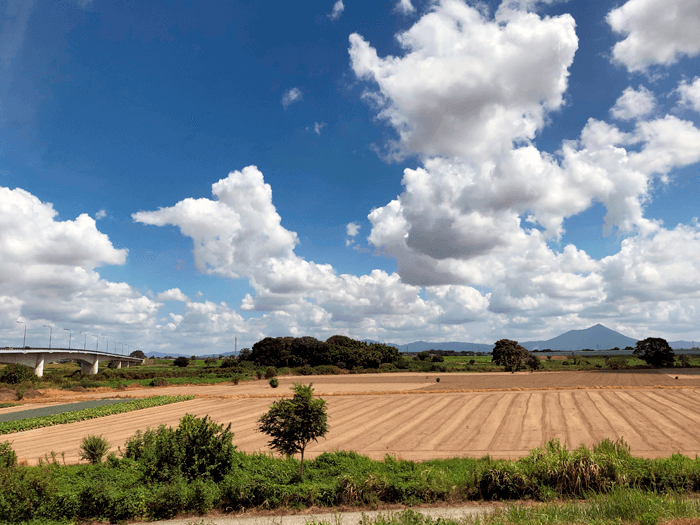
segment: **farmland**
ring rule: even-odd
[[[263,381],[248,381],[235,386],[231,384],[180,386],[144,389],[136,387],[118,393],[130,396],[194,394],[197,399],[172,405],[25,432],[12,436],[13,446],[19,457],[33,464],[48,451],[65,452],[66,462],[77,462],[80,439],[87,434],[103,434],[115,449],[137,430],[164,424],[175,426],[184,413],[210,417],[221,424],[232,423],[235,445],[246,452],[267,451],[266,438],[255,430],[257,420],[276,398],[288,394],[291,383],[312,380],[317,394],[324,396],[328,403],[331,429],[326,438],[308,447],[309,458],[332,450],[353,450],[379,460],[387,453],[403,459],[421,460],[459,456],[521,457],[550,439],[559,439],[572,447],[582,444],[590,446],[606,438],[623,439],[630,444],[632,454],[645,457],[668,456],[677,452],[692,456],[700,452],[700,437],[692,430],[700,421],[700,376],[687,369],[676,379],[676,371],[623,371],[454,374],[379,374],[280,378],[280,388],[273,390]],[[112,396],[114,392],[105,391],[84,393],[58,391],[46,393],[52,402]]]

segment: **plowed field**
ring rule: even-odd
[[[122,391],[120,395],[197,394],[196,400],[76,423],[44,428],[7,436],[20,457],[32,463],[52,450],[70,462],[77,462],[80,439],[87,434],[101,434],[111,442],[114,450],[137,430],[164,424],[174,426],[185,412],[201,416],[207,415],[221,423],[232,423],[235,444],[244,451],[267,451],[267,437],[255,431],[257,420],[280,395],[287,394],[289,385],[297,381],[313,381],[317,393],[325,395],[328,404],[330,429],[326,439],[309,446],[308,455],[312,457],[324,451],[351,449],[380,460],[387,453],[406,459],[420,460],[440,457],[471,456],[520,457],[551,438],[557,438],[573,447],[583,443],[589,446],[605,438],[626,440],[635,455],[653,457],[679,452],[692,456],[700,452],[700,389],[689,385],[700,384],[700,376],[686,375],[682,380],[665,373],[629,373],[571,372],[567,373],[441,375],[441,383],[435,383],[435,375],[398,374],[280,378],[280,388],[273,390],[263,381],[227,385],[154,388]],[[68,393],[65,402],[85,398],[86,394]],[[92,392],[88,397],[105,397],[107,392]]]

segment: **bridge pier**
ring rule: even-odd
[[[41,377],[43,376],[43,372],[45,359],[43,354],[37,354],[34,368],[34,372],[37,377]]]
[[[81,373],[86,374],[94,375],[98,373],[98,363],[99,361],[97,356],[95,354],[94,358],[94,362],[90,363],[86,361],[80,361],[81,369]]]

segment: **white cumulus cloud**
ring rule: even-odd
[[[617,100],[615,105],[610,111],[611,115],[616,119],[629,120],[645,117],[652,113],[656,104],[654,94],[643,86],[639,86],[638,91],[630,87],[625,89],[621,97]]]
[[[156,300],[161,301],[173,301],[188,302],[191,300],[178,288],[173,288],[160,293],[156,295]]]
[[[351,33],[349,50],[352,67],[358,78],[370,81],[377,89],[367,98],[380,107],[379,116],[395,128],[399,136],[399,147],[412,154],[486,157],[510,148],[513,141],[529,141],[544,124],[546,114],[562,105],[571,63],[578,45],[573,18],[569,15],[541,18],[537,14],[503,9],[494,19],[489,19],[482,11],[459,0],[443,0],[396,39],[405,51],[404,56],[380,58],[373,47],[359,34]]]
[[[680,100],[681,104],[693,108],[696,112],[700,112],[700,77],[696,77],[691,84],[686,81],[681,82],[677,90],[680,96]]]
[[[324,122],[315,122],[314,125],[314,132],[318,135],[320,135],[322,130],[327,124]]]
[[[351,222],[347,224],[346,229],[346,234],[351,237],[355,237],[359,232],[360,228],[360,225],[356,223],[352,222]]]
[[[126,262],[127,250],[114,248],[108,236],[98,231],[95,220],[84,213],[73,220],[57,221],[57,212],[50,203],[44,203],[27,191],[0,187],[0,308],[0,337],[6,338],[16,329],[15,320],[20,317],[29,324],[28,338],[34,334],[34,329],[43,324],[54,323],[102,336],[118,331],[121,335],[145,338],[155,322],[155,316],[160,305],[132,288],[128,284],[110,282],[101,278],[95,269],[105,265],[121,265]],[[64,334],[55,334],[60,339]]]
[[[621,41],[616,43],[612,51],[613,61],[623,65],[630,71],[635,72],[645,71],[652,65],[670,65],[676,62],[683,56],[696,56],[700,51],[700,0],[629,0],[621,6],[610,11],[607,16],[607,22],[615,32],[626,37]]]

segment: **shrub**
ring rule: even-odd
[[[608,361],[608,366],[613,369],[618,369],[627,368],[628,364],[628,358],[621,356],[611,357]]]
[[[198,418],[189,414],[184,415],[176,429],[162,425],[155,429],[148,429],[143,433],[139,431],[126,442],[124,456],[138,462],[146,478],[155,481],[172,481],[182,477],[191,480],[199,479],[220,482],[233,466],[236,447],[232,443],[233,434],[230,430],[230,423],[226,428],[211,421],[208,417]]]
[[[308,365],[303,365],[305,366],[299,367],[295,370],[298,375],[313,375],[314,371],[312,367]]]
[[[268,367],[265,373],[265,379],[270,379],[274,378],[277,374],[277,369],[274,367]]]
[[[220,366],[220,368],[232,368],[238,365],[238,360],[235,358],[231,357],[225,357]]]
[[[255,374],[257,378],[258,379],[262,379],[264,375],[264,374],[261,370],[257,370],[256,369]]]
[[[388,372],[396,370],[396,368],[393,364],[389,363],[384,363],[379,366],[379,370],[382,372]]]
[[[36,376],[32,368],[27,366],[15,363],[7,365],[0,376],[0,382],[11,384],[17,384],[28,381],[32,381]]]
[[[0,443],[0,469],[5,468],[11,468],[17,465],[17,456],[15,452],[12,448],[9,442],[5,441],[5,442]]]
[[[438,382],[440,382],[440,378],[438,377],[436,377],[436,382],[440,383]]]
[[[179,357],[178,357],[174,360],[173,365],[178,367],[183,368],[187,367],[190,363],[190,361],[187,357],[181,356]]]
[[[111,446],[109,442],[101,436],[89,435],[82,439],[80,447],[81,453],[79,458],[86,460],[92,464],[96,464],[101,463],[103,458]]]
[[[269,380],[269,384],[272,388],[276,388],[279,386],[279,382],[278,379],[273,377]]]
[[[444,359],[442,355],[436,354],[431,356],[431,362],[437,363],[441,363],[444,362]]]
[[[691,362],[690,356],[686,354],[684,354],[680,356],[679,360],[682,367],[689,367]]]
[[[155,377],[149,384],[150,386],[155,387],[168,386],[169,382],[164,378],[160,377]]]

